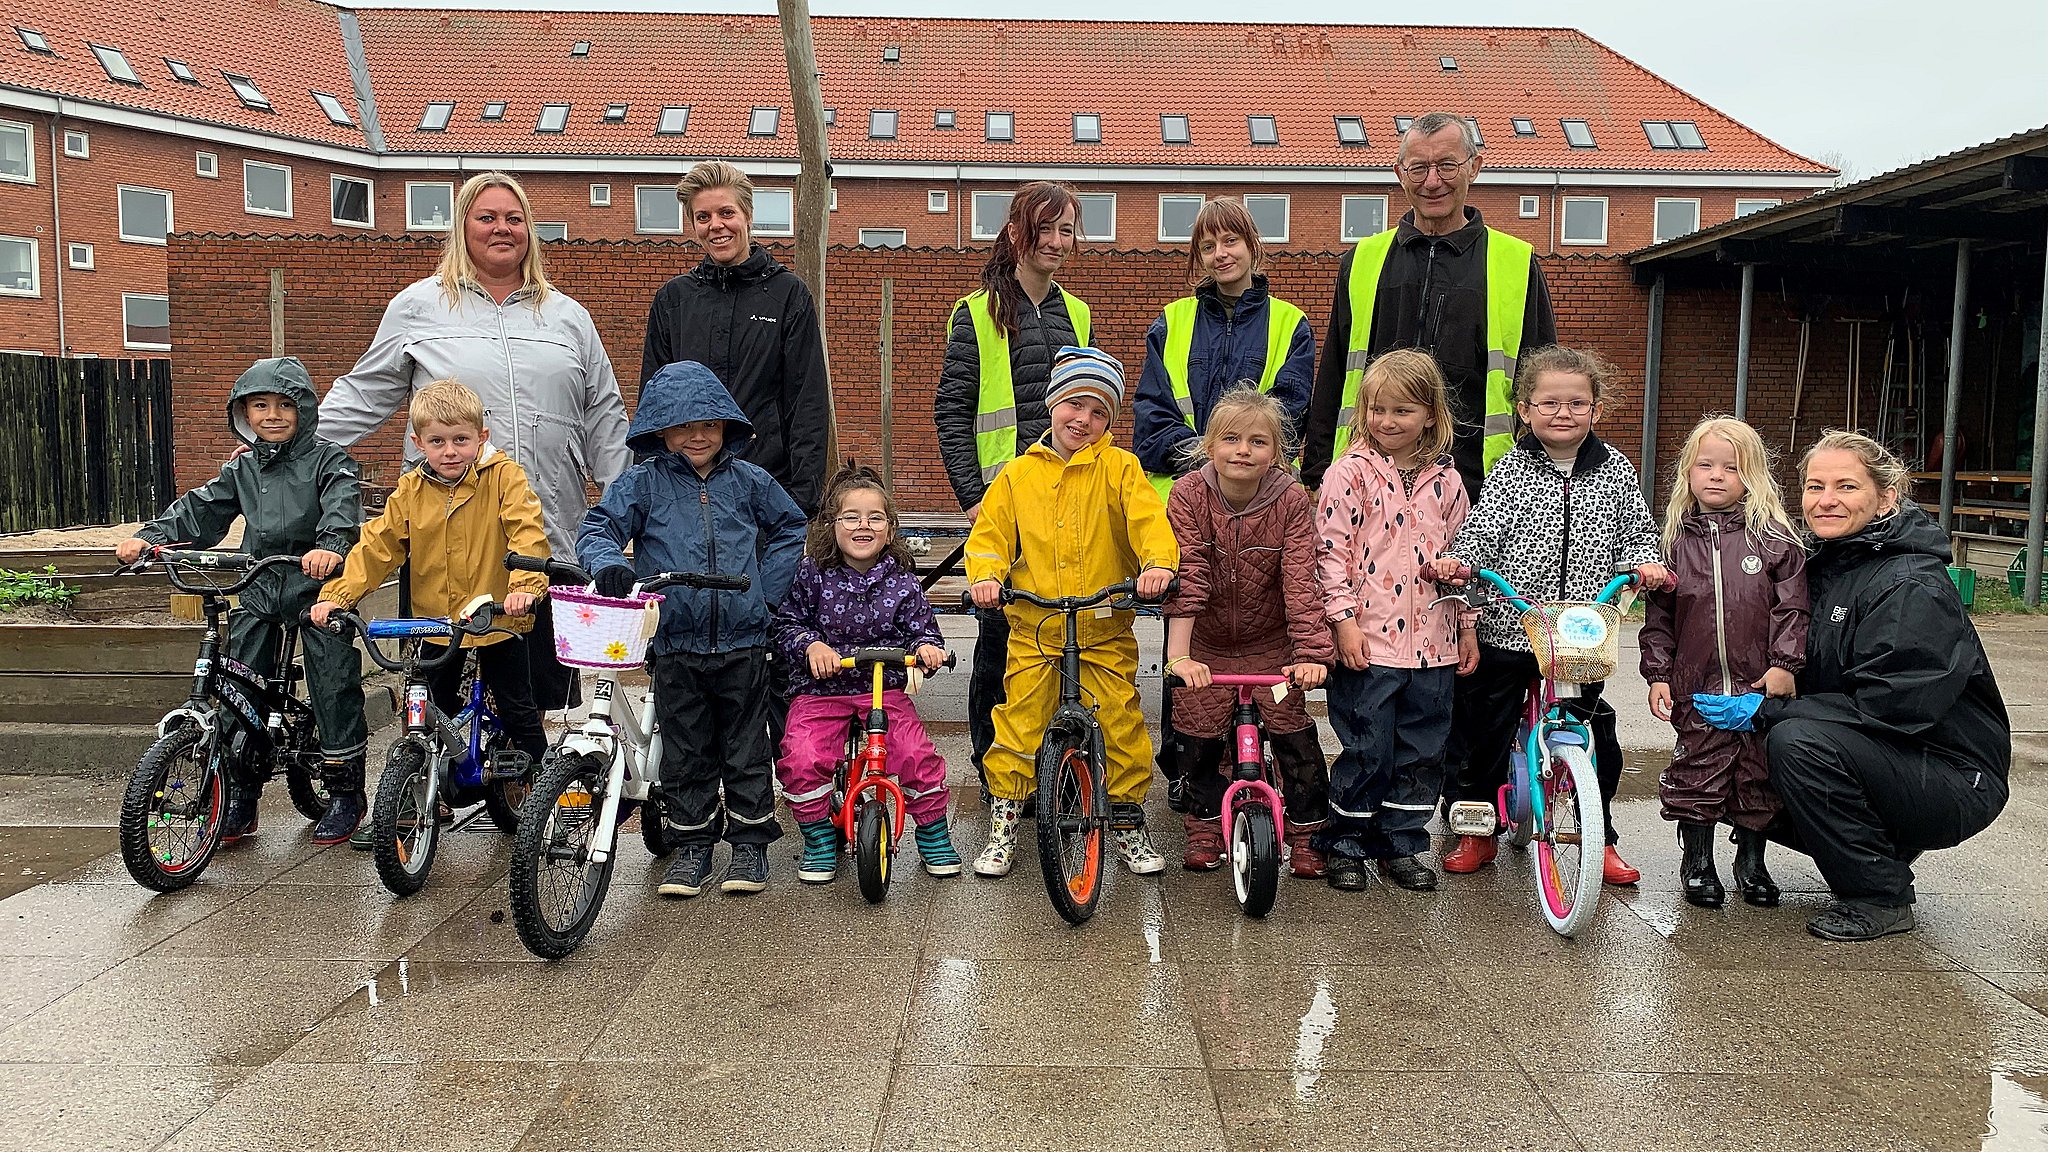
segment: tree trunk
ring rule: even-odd
[[[808,0],[777,0],[799,147],[800,168],[794,201],[795,271],[812,293],[822,337],[826,310],[825,258],[828,242],[830,181],[826,128],[810,24]],[[828,475],[837,469],[836,402],[831,398],[829,351],[826,358],[828,385]]]

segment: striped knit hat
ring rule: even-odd
[[[1106,353],[1094,348],[1065,346],[1055,356],[1045,401],[1048,410],[1064,399],[1076,394],[1091,395],[1101,400],[1107,408],[1112,421],[1118,416],[1124,394],[1124,370],[1120,362]]]

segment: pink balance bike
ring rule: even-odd
[[[1278,892],[1282,858],[1284,798],[1274,784],[1275,772],[1260,713],[1253,696],[1255,689],[1272,689],[1291,684],[1285,675],[1213,675],[1212,685],[1236,689],[1236,701],[1233,714],[1235,768],[1220,805],[1221,824],[1229,830],[1228,857],[1235,898],[1246,916],[1262,919],[1272,910]],[[1167,675],[1168,689],[1185,686],[1178,676]]]

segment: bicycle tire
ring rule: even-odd
[[[595,754],[560,757],[540,776],[523,807],[508,878],[508,895],[518,936],[530,953],[547,960],[561,960],[581,945],[605,900],[615,861],[612,854],[601,864],[591,864],[589,835],[600,805],[607,761]],[[560,926],[552,922],[543,903],[544,879],[565,854],[578,883],[577,897]],[[563,807],[561,800],[573,788],[579,788],[584,802]]]
[[[226,806],[226,782],[221,767],[203,762],[212,745],[197,726],[180,727],[153,742],[138,761],[125,791],[119,814],[119,843],[123,862],[137,883],[158,893],[185,889],[197,880],[219,846]],[[175,765],[189,757],[196,767],[199,778],[194,794],[199,796],[197,835],[183,855],[166,860],[150,837],[151,827],[163,827],[156,820],[167,791],[184,791],[166,783]]]
[[[856,814],[856,871],[862,896],[871,904],[880,904],[886,897],[891,875],[891,859],[892,851],[889,807],[886,801],[871,797],[860,802]]]
[[[1229,848],[1234,893],[1244,915],[1255,918],[1264,918],[1274,906],[1279,884],[1280,868],[1279,838],[1274,814],[1264,802],[1251,801],[1236,806],[1233,811]]]
[[[490,780],[485,782],[482,791],[483,803],[490,818],[498,830],[509,835],[516,834],[522,805],[531,791],[536,765],[530,764],[524,778],[511,780]],[[502,730],[492,730],[486,734],[481,749],[487,765],[492,753],[509,746],[511,737]]]
[[[1040,803],[1036,823],[1041,869],[1049,897],[1064,921],[1077,926],[1091,919],[1101,898],[1107,871],[1104,867],[1106,804],[1087,751],[1071,728],[1060,727],[1047,730],[1038,754],[1036,768]]]
[[[664,858],[673,853],[677,846],[669,837],[664,818],[664,804],[659,792],[659,786],[651,787],[648,799],[640,802],[638,807],[641,837],[646,850],[657,859]]]
[[[318,822],[325,814],[330,802],[330,797],[317,771],[308,763],[317,757],[307,754],[305,749],[291,748],[277,751],[276,756],[285,761],[284,773],[287,791],[291,804],[300,815],[311,822]]]
[[[372,849],[377,872],[386,889],[400,897],[412,896],[424,886],[439,840],[440,826],[432,807],[422,802],[427,766],[424,751],[410,740],[402,739],[392,747],[372,805]]]
[[[1538,903],[1551,927],[1568,938],[1592,921],[1601,894],[1605,828],[1595,769],[1583,746],[1560,745],[1549,748],[1551,778],[1546,784],[1545,827],[1536,833],[1532,867]]]

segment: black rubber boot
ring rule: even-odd
[[[1716,872],[1713,857],[1714,826],[1710,824],[1679,823],[1678,838],[1682,850],[1681,875],[1684,897],[1688,903],[1705,908],[1721,908],[1725,902],[1725,891]]]
[[[1736,848],[1732,874],[1745,902],[1755,907],[1776,907],[1780,902],[1780,890],[1768,872],[1764,860],[1766,841],[1762,832],[1738,827],[1734,829],[1733,838]]]
[[[322,763],[322,777],[330,798],[328,810],[311,832],[315,844],[330,845],[348,840],[362,822],[367,810],[367,799],[365,793],[365,764],[363,756],[359,754],[342,760],[329,759]]]
[[[227,846],[258,833],[258,808],[260,797],[260,788],[250,788],[230,783],[228,801],[222,820],[221,846]]]

